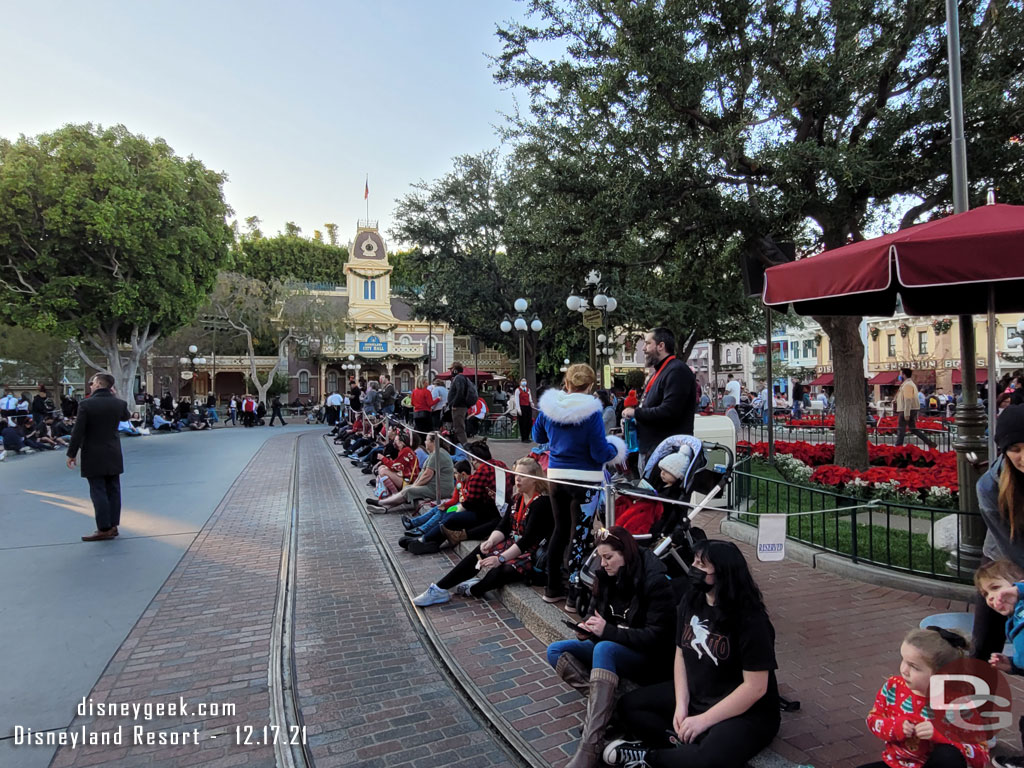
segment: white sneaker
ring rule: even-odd
[[[26,455],[33,454],[36,452],[35,449],[29,448],[25,448],[21,451]]]
[[[0,462],[4,461],[6,458],[6,451],[4,450],[0,450]]]
[[[413,599],[414,606],[425,607],[433,605],[446,603],[450,601],[451,597],[449,591],[436,586],[436,584],[431,584],[425,591]]]
[[[454,591],[455,594],[463,597],[471,597],[470,589],[481,581],[481,579],[474,577],[463,582],[455,586]]]

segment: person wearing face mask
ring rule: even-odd
[[[640,550],[631,534],[620,526],[598,530],[596,551],[601,564],[593,585],[592,614],[576,625],[577,639],[556,642],[547,647],[547,660],[566,683],[589,698],[579,749],[565,768],[590,768],[600,764],[601,740],[614,710],[616,690],[621,676],[644,685],[669,678],[671,670],[674,599],[664,564],[649,550]]]
[[[635,767],[740,768],[771,743],[780,726],[779,698],[776,680],[775,634],[760,592],[741,553],[735,543],[718,540],[698,541],[689,575],[690,588],[680,602],[676,624],[676,647],[673,680],[626,693],[618,705],[624,728],[635,740],[613,740],[602,754],[607,764]]]
[[[535,405],[532,393],[525,378],[520,380],[518,388],[510,395],[509,412],[516,416],[522,443],[531,443],[531,434],[533,422],[533,413]]]

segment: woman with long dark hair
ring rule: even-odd
[[[577,625],[577,639],[555,642],[547,648],[547,660],[566,683],[589,697],[586,718],[578,750],[566,768],[591,768],[599,763],[601,738],[614,710],[616,689],[621,676],[642,684],[648,684],[667,677],[671,669],[673,613],[673,596],[664,564],[648,550],[639,550],[631,534],[621,526],[598,530],[596,551],[601,565],[593,586],[592,614]]]
[[[774,645],[775,635],[760,592],[737,545],[721,540],[698,541],[690,574],[691,588],[679,603],[673,680],[633,691],[622,698],[618,710],[626,730],[635,741],[615,740],[604,751],[605,763],[636,768],[660,766],[675,768],[740,768],[772,741],[780,726]]]
[[[1009,405],[999,416],[996,423],[995,436],[998,456],[978,482],[976,488],[982,517],[987,527],[983,548],[982,565],[1005,558],[1024,570],[1024,405]],[[1005,642],[1005,617],[992,610],[980,596],[976,601],[973,635],[974,657],[986,661],[994,653],[1001,652]]]

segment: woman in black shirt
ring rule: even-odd
[[[676,649],[673,681],[635,690],[622,698],[618,709],[627,732],[639,741],[614,741],[605,749],[604,758],[608,764],[676,768],[740,768],[771,742],[779,729],[780,717],[774,647],[775,634],[760,592],[738,547],[731,542],[712,540],[698,542],[690,574],[691,588],[680,602],[676,632]]]
[[[454,587],[456,594],[468,597],[482,597],[489,591],[509,583],[525,580],[532,571],[533,560],[537,547],[550,536],[553,525],[553,519],[544,472],[536,460],[525,456],[514,463],[515,479],[516,492],[507,511],[489,537],[414,601],[422,607],[450,601],[449,590]],[[483,577],[477,577],[478,569],[487,569]]]

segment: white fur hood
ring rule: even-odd
[[[549,389],[541,397],[539,401],[539,408],[542,413],[554,422],[562,424],[580,424],[596,413],[600,413],[602,409],[600,401],[591,395],[583,393],[568,393],[560,389]]]

